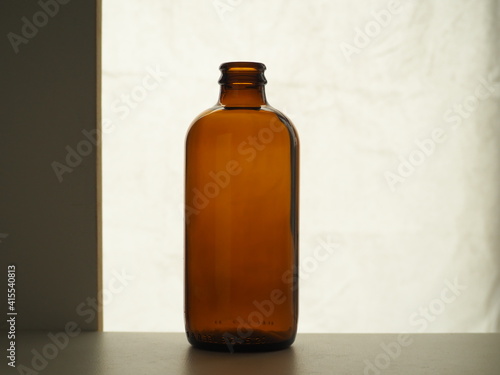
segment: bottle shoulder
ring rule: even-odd
[[[233,121],[237,119],[251,118],[254,120],[258,119],[262,121],[268,121],[274,118],[279,121],[293,126],[292,122],[284,113],[269,105],[263,105],[259,107],[227,107],[219,105],[216,105],[207,109],[199,114],[191,123],[190,128],[201,123],[207,123],[211,122],[215,123],[222,120]]]
[[[235,125],[239,127],[245,124],[250,125],[249,129],[257,128],[271,127],[278,132],[280,128],[287,131],[294,142],[298,142],[298,134],[291,120],[278,110],[269,105],[265,105],[258,107],[225,107],[220,105],[216,105],[199,114],[192,122],[187,133],[188,138],[195,133],[199,134],[200,132],[205,133],[206,131],[225,132]]]

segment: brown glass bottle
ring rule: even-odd
[[[297,133],[291,122],[281,113],[267,104],[264,88],[266,81],[264,76],[265,64],[251,62],[234,62],[221,64],[220,97],[216,105],[198,116],[191,125],[186,141],[185,220],[185,322],[188,341],[196,347],[213,350],[234,351],[262,351],[286,348],[292,344],[296,336],[298,315],[298,185],[299,143]]]

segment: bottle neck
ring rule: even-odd
[[[219,102],[218,104],[227,107],[259,107],[267,104],[264,85],[249,86],[241,87],[246,85],[221,85],[220,91]]]
[[[218,104],[227,107],[259,107],[267,104],[264,86],[267,82],[264,75],[264,72],[266,68],[264,64],[251,62],[231,62],[220,65],[221,75],[219,82],[221,86],[220,95]]]

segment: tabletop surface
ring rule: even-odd
[[[415,374],[449,374],[500,375],[500,333],[479,334],[300,334],[290,349],[264,353],[226,353],[210,352],[191,348],[183,333],[80,332],[71,337],[63,333],[38,332],[17,332],[16,337],[16,368],[8,367],[8,360],[3,354],[0,374],[94,375],[150,375],[161,374],[190,375],[205,374],[209,375],[224,374],[252,375],[353,374],[373,375],[392,374],[410,375]],[[7,342],[5,333],[1,342]]]

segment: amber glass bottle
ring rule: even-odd
[[[188,341],[196,347],[213,350],[234,351],[266,351],[286,348],[293,343],[297,330],[298,308],[298,137],[294,126],[283,114],[267,104],[264,89],[266,82],[264,75],[265,64],[252,62],[233,62],[221,64],[220,97],[216,105],[198,116],[191,125],[186,140],[185,213],[185,322]]]

